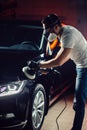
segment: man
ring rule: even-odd
[[[61,23],[58,16],[55,14],[49,14],[43,21],[42,19],[43,28],[45,32],[50,34],[48,38],[48,39],[52,39],[52,37],[53,35],[59,39],[61,43],[61,48],[58,52],[56,56],[52,59],[47,61],[41,62],[37,64],[38,63],[30,63],[28,64],[30,68],[36,67],[39,68],[46,68],[57,67],[62,65],[67,61],[70,59],[72,59],[76,65],[77,77],[76,76],[75,94],[74,103],[73,107],[75,111],[75,116],[73,124],[72,130],[81,130],[84,117],[85,111],[85,105],[87,94],[87,42],[83,35],[82,35],[80,31],[73,27],[68,25],[64,26]]]

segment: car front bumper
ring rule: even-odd
[[[27,122],[27,114],[29,109],[28,104],[29,106],[29,94],[30,96],[29,91],[29,87],[27,85],[27,81],[23,89],[20,93],[13,95],[2,97],[0,97],[0,129],[3,129],[8,128],[8,129],[12,128],[10,129],[15,128],[20,128],[25,126]]]

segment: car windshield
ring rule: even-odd
[[[41,41],[42,33],[42,27],[40,26],[30,24],[26,24],[24,23],[20,24],[20,22],[17,23],[13,22],[9,21],[11,22],[0,22],[0,49],[8,49],[13,50],[11,49],[15,50],[13,49],[19,50],[17,49],[24,50],[32,50],[39,49]]]

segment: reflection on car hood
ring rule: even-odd
[[[21,50],[23,51],[19,50],[10,50],[6,48],[4,48],[2,49],[1,47],[0,52],[0,83],[4,81],[4,82],[7,81],[5,82],[9,81],[8,82],[12,80],[16,80],[16,78],[20,76],[21,78],[22,74],[22,68],[27,65],[27,61],[30,60],[35,57],[39,55],[39,51],[29,51]]]

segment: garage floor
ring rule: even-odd
[[[50,108],[48,113],[47,116],[46,116],[41,130],[58,130],[56,122],[56,119],[59,114],[64,107],[65,105],[64,99],[62,97],[62,99],[58,101]],[[57,121],[59,125],[59,130],[71,130],[72,125],[74,117],[74,112],[72,108],[73,104],[73,94],[68,94],[66,97],[67,102],[67,106],[66,108],[60,116],[58,120]],[[87,128],[87,103],[86,106],[86,110],[85,117],[84,121],[83,128],[82,130],[86,130]]]

